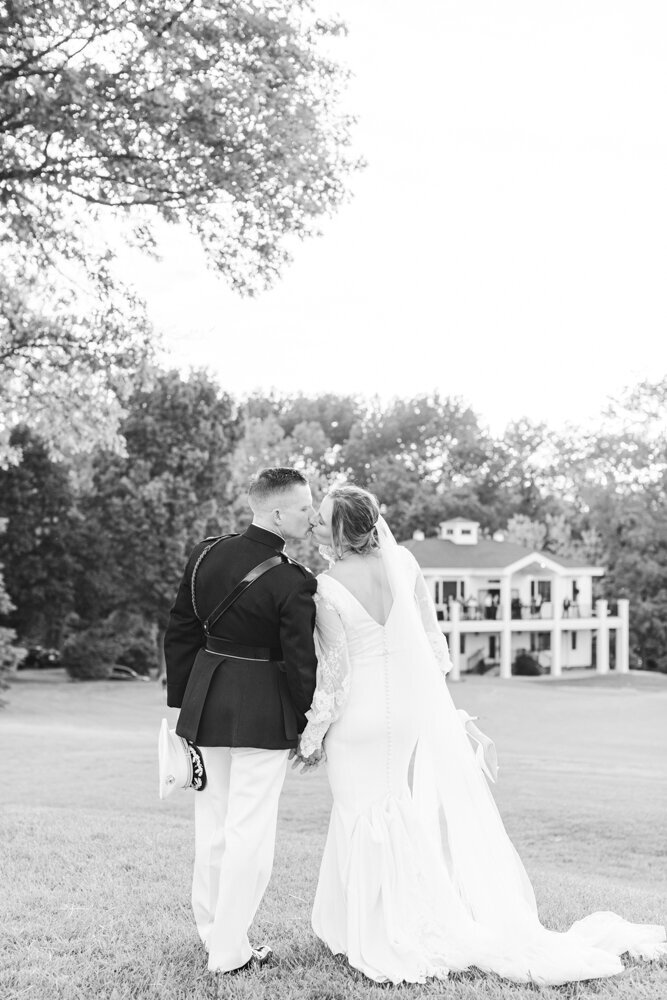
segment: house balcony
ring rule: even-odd
[[[450,599],[449,603],[436,603],[436,609],[439,621],[445,625],[455,617],[461,624],[470,623],[477,625],[498,627],[499,623],[509,620],[515,630],[523,631],[524,627],[533,624],[539,629],[540,623],[553,621],[556,616],[552,602],[522,604],[513,600],[509,609],[509,615],[503,615],[504,607],[500,604],[489,607],[474,606]],[[605,611],[601,612],[598,603],[594,605],[570,604],[562,609],[559,617],[562,623],[572,622],[573,627],[579,627],[579,623],[586,623],[584,627],[591,627],[590,620],[598,618],[602,612],[609,619],[608,624],[612,624],[611,619],[618,617],[618,602],[607,601]],[[465,631],[475,631],[475,628],[466,628]]]
[[[622,599],[612,602],[600,599],[590,606],[569,603],[564,606],[547,601],[538,607],[535,603],[521,604],[514,599],[487,607],[472,606],[451,598],[447,604],[437,603],[436,609],[441,629],[448,639],[453,666],[452,679],[459,679],[461,671],[460,637],[464,635],[496,634],[499,638],[500,677],[511,677],[512,635],[518,633],[549,632],[552,652],[551,663],[551,676],[562,674],[562,638],[565,633],[588,631],[595,634],[598,653],[596,667],[598,673],[609,673],[609,644],[613,632],[615,641],[616,671],[625,673],[629,668],[629,601]]]

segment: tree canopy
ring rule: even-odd
[[[252,292],[275,281],[288,261],[294,240],[316,233],[320,219],[336,210],[346,196],[347,175],[359,165],[350,148],[350,118],[341,111],[340,93],[346,76],[330,55],[332,39],[344,30],[340,23],[321,18],[311,0],[121,0],[7,0],[0,4],[0,393],[7,422],[34,418],[40,405],[57,411],[63,393],[88,415],[89,426],[105,392],[149,355],[153,335],[140,302],[121,282],[113,260],[124,241],[151,254],[157,249],[156,228],[163,222],[187,226],[201,242],[210,265],[240,292]],[[53,422],[42,429],[53,437]]]
[[[0,15],[0,242],[28,248],[34,259],[56,255],[88,262],[88,222],[101,208],[127,211],[133,237],[142,246],[151,247],[155,218],[184,223],[198,235],[213,266],[243,290],[274,279],[288,258],[288,239],[312,233],[319,218],[339,206],[345,195],[345,177],[355,162],[349,151],[349,119],[338,110],[341,70],[324,52],[322,41],[343,29],[340,24],[322,20],[309,0],[231,3],[226,0],[35,0],[29,3],[10,0]]]

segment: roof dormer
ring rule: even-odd
[[[458,545],[477,545],[479,538],[479,522],[458,517],[440,523],[440,538]]]

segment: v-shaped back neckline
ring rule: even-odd
[[[357,596],[344,584],[329,574],[326,574],[327,578],[333,581],[347,593],[356,603],[362,610],[367,617],[379,628],[385,628],[387,625],[394,609],[396,602],[394,595],[391,606],[387,615],[383,623],[379,622],[367,609]]]

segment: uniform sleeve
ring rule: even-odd
[[[288,687],[295,707],[303,717],[310,706],[314,694],[317,663],[314,643],[315,611],[314,594],[317,588],[317,582],[314,576],[304,577],[299,569],[300,581],[283,602],[280,609],[280,628],[281,646]]]
[[[428,639],[441,672],[445,676],[452,668],[452,664],[447,641],[440,627],[434,603],[420,569],[414,557],[410,557],[415,569],[415,599],[419,612],[424,630]]]
[[[167,703],[169,707],[181,707],[184,694],[195,658],[204,641],[204,631],[193,609],[191,593],[191,582],[194,566],[205,545],[201,544],[194,549],[187,563],[170,616],[164,639],[164,649],[167,679]]]
[[[317,608],[316,629],[315,633],[318,662],[316,687],[311,709],[307,714],[308,722],[301,738],[300,752],[303,757],[307,757],[320,748],[327,730],[340,715],[348,699],[350,683],[350,665],[346,636],[341,618],[335,606],[321,594],[316,597]]]

